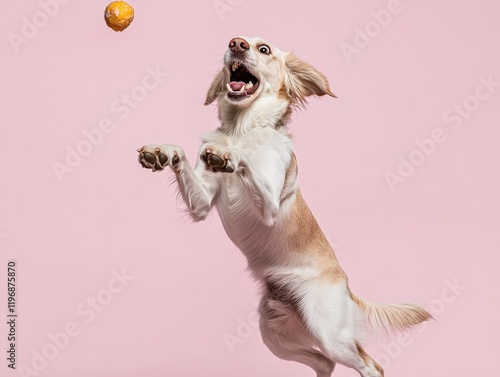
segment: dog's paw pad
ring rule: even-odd
[[[207,147],[200,156],[201,159],[205,164],[207,168],[215,172],[223,172],[230,173],[234,172],[234,168],[232,167],[231,160],[231,155],[228,153],[221,154],[213,149],[215,148]]]
[[[226,163],[223,159],[216,155],[212,154],[210,156],[209,154],[208,160],[211,167],[216,168],[222,168],[224,167]]]
[[[158,158],[159,163],[163,166],[166,166],[168,162],[168,156],[160,152],[157,156]]]
[[[144,152],[143,155],[144,160],[149,164],[151,165],[155,165],[156,163],[156,156],[151,153],[147,152]]]
[[[165,145],[161,146],[153,145],[143,146],[136,151],[139,153],[138,159],[140,164],[145,168],[150,169],[153,171],[159,171],[163,170],[166,166],[170,164],[174,169],[180,161],[180,155],[182,154],[182,150],[179,147],[171,145]]]

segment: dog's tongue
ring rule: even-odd
[[[236,92],[241,90],[242,87],[245,86],[245,82],[239,81],[240,82],[233,81],[229,84],[231,88],[231,89]]]

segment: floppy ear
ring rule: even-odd
[[[226,83],[224,68],[219,71],[219,72],[211,84],[208,91],[205,102],[205,106],[210,104],[217,98],[219,94],[225,90],[225,81]]]
[[[313,95],[318,96],[328,95],[336,98],[336,96],[331,92],[328,81],[324,75],[309,64],[296,57],[293,53],[289,53],[286,58],[285,64],[284,85],[287,94],[292,100],[292,101],[301,105],[305,105],[306,101],[306,97]]]

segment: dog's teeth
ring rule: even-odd
[[[249,89],[253,87],[254,85],[251,80],[247,85],[246,83],[246,88]]]
[[[229,83],[226,84],[228,91],[232,91],[232,89]]]

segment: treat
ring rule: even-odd
[[[113,1],[106,7],[104,16],[106,23],[109,27],[115,31],[122,31],[130,25],[134,18],[134,9],[130,5],[123,1]]]

